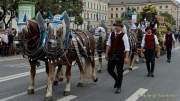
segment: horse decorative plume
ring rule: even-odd
[[[54,29],[49,28],[52,30],[47,30],[47,28],[43,26],[46,25],[46,24],[42,18],[41,14],[39,13],[37,17],[38,21],[28,21],[26,28],[23,29],[24,37],[24,52],[29,58],[29,62],[31,66],[31,83],[28,89],[28,94],[33,94],[34,92],[34,82],[36,71],[36,64],[38,60],[41,60],[45,62],[46,68],[46,72],[48,76],[46,93],[45,98],[45,100],[52,100],[53,95],[52,94],[52,88],[55,77],[55,67],[58,66],[58,71],[62,71],[61,70],[62,65],[66,65],[66,86],[64,91],[64,95],[69,95],[70,91],[71,69],[73,60],[74,61],[76,61],[79,67],[80,71],[80,76],[81,80],[80,84],[82,84],[84,78],[85,70],[90,68],[91,67],[92,67],[91,71],[89,71],[94,82],[96,82],[97,81],[95,65],[94,57],[95,49],[95,42],[94,38],[90,33],[86,33],[81,31],[73,31],[69,29],[69,21],[68,16],[66,12],[64,12],[59,19],[60,20],[55,22],[53,21],[49,21],[47,25],[55,23],[60,23],[56,25],[61,25],[65,22],[65,31],[67,32],[63,33],[64,26],[54,30]],[[55,39],[54,42],[50,36],[50,32],[54,33],[55,31],[56,33]],[[60,42],[58,42],[58,39],[60,39]],[[55,44],[57,43],[63,43],[61,44]],[[83,57],[84,61],[81,61]],[[61,46],[59,48],[59,45],[63,45]]]

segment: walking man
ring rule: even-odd
[[[146,33],[143,38],[141,45],[143,51],[145,48],[145,55],[147,70],[148,72],[147,77],[154,77],[155,60],[156,48],[160,47],[159,46],[159,43],[156,35],[152,32],[152,28],[151,27],[147,27],[145,31],[146,31]]]
[[[174,34],[172,33],[170,28],[168,26],[167,28],[167,32],[165,36],[165,43],[167,54],[167,62],[170,63],[171,61],[171,55],[172,47],[175,46],[175,40],[176,42]]]
[[[123,77],[123,69],[124,63],[128,64],[128,53],[130,50],[130,48],[127,34],[123,32],[123,26],[122,22],[117,20],[113,25],[115,28],[115,32],[110,33],[110,34],[107,41],[106,54],[106,58],[108,61],[108,71],[111,76],[112,76],[115,81],[114,88],[116,88],[116,89],[115,93],[117,94],[121,92],[121,88]],[[114,72],[116,66],[117,72],[117,73]]]

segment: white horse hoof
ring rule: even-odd
[[[27,91],[28,95],[30,95],[34,94],[34,89],[28,89]]]
[[[64,96],[66,96],[70,95],[70,91],[64,91]]]
[[[53,97],[51,96],[47,97],[45,97],[44,101],[53,101]]]

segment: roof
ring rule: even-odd
[[[112,4],[137,4],[142,3],[140,4],[147,3],[158,3],[158,2],[162,3],[163,1],[163,3],[168,2],[166,3],[172,2],[173,4],[173,0],[109,0],[109,4],[111,5]]]

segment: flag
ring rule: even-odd
[[[23,22],[27,22],[28,19],[26,13],[25,14],[23,20]]]

